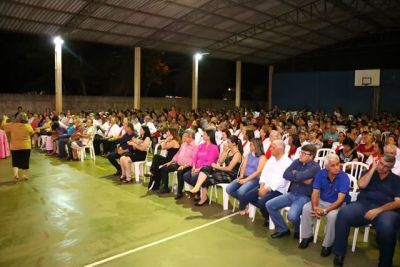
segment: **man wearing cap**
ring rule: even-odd
[[[303,146],[300,154],[300,158],[294,161],[286,170],[283,175],[283,178],[291,182],[288,192],[271,200],[266,203],[266,207],[271,218],[276,227],[277,231],[270,236],[273,238],[278,238],[291,234],[279,210],[286,207],[290,207],[287,216],[288,220],[292,222],[294,226],[294,238],[298,240],[299,236],[300,218],[304,204],[310,201],[310,197],[312,190],[312,182],[315,176],[320,169],[319,163],[313,161],[317,151],[316,146],[308,144],[308,145]]]

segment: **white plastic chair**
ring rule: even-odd
[[[132,162],[135,177],[135,181],[138,182],[140,181],[140,176],[144,174],[146,170],[147,164],[149,162],[148,158],[149,152],[150,145],[146,152],[146,156],[144,161],[138,161]]]
[[[228,210],[229,200],[229,195],[226,191],[226,189],[229,184],[230,183],[219,183],[221,184],[212,185],[210,189],[209,204],[211,204],[212,198],[212,194],[214,193],[216,200],[218,199],[217,188],[216,186],[218,186],[222,188],[222,192],[223,196],[222,195],[223,206],[223,210]],[[238,170],[237,176],[236,178],[240,175],[241,167],[242,169],[243,160],[242,160]],[[235,207],[235,201],[233,206]],[[236,199],[235,200],[236,202]]]
[[[282,140],[285,141],[288,137],[289,139],[289,133],[284,133],[286,134],[282,135]]]
[[[316,154],[316,158],[320,158],[318,157],[324,158],[326,155],[331,154],[336,154],[335,150],[328,148],[322,148],[318,149]]]
[[[360,162],[364,162],[364,154],[360,152],[357,152],[357,155]]]
[[[84,161],[86,154],[86,149],[89,149],[90,158],[94,160],[95,162],[95,153],[93,143],[92,141],[89,141],[88,144],[82,147],[78,150],[78,155],[81,161]]]
[[[384,144],[385,143],[387,138],[391,133],[392,132],[386,131],[384,132],[382,132],[381,135],[381,140]]]
[[[360,162],[348,162],[343,164],[342,170],[348,174],[352,175],[353,176],[358,180],[361,176],[364,171],[368,171],[369,167],[367,164]]]
[[[40,135],[40,138],[38,140],[38,146],[41,150],[45,150],[46,148],[46,143],[48,136],[46,135]]]

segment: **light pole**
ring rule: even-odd
[[[62,44],[64,43],[63,39],[59,36],[58,36],[53,39],[53,41],[55,45],[55,85],[56,105],[56,111],[60,113],[61,111],[62,113]]]
[[[202,59],[203,55],[206,55],[210,53],[196,53],[193,57],[193,68],[192,87],[192,108],[193,110],[197,110],[198,106],[198,61]]]

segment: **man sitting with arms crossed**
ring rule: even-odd
[[[311,201],[304,205],[301,220],[301,229],[302,239],[299,248],[304,249],[308,247],[309,243],[313,240],[312,221],[312,217],[320,218],[326,216],[325,236],[322,245],[321,256],[326,257],[330,255],[335,236],[335,224],[338,210],[346,200],[349,201],[348,195],[350,182],[347,174],[341,170],[339,157],[335,154],[329,154],[324,158],[325,166],[326,167],[318,172],[313,182],[313,191],[311,197]]]
[[[288,192],[271,200],[266,203],[266,207],[271,218],[276,227],[277,231],[270,236],[273,238],[279,238],[283,236],[290,235],[290,231],[280,213],[279,210],[288,206],[291,207],[287,215],[288,220],[292,222],[295,229],[294,238],[298,240],[299,236],[300,218],[304,204],[310,201],[310,197],[312,190],[312,182],[315,176],[320,169],[319,163],[313,161],[317,151],[316,146],[308,144],[308,145],[303,146],[300,154],[300,158],[294,161],[286,170],[283,175],[283,178],[291,182]]]
[[[394,156],[386,154],[377,162],[373,162],[371,169],[358,180],[358,186],[361,190],[356,202],[353,202],[343,207],[338,214],[335,229],[336,235],[332,250],[335,255],[334,266],[343,266],[344,258],[346,254],[347,242],[349,233],[352,226],[358,227],[371,224],[376,228],[376,240],[380,251],[379,262],[380,267],[391,267],[397,239],[396,236],[400,226],[400,177],[391,172],[396,160]]]

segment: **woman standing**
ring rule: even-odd
[[[1,126],[2,129],[11,134],[11,146],[12,164],[14,180],[16,183],[19,179],[19,169],[22,169],[22,176],[23,180],[28,180],[28,175],[29,163],[31,148],[31,137],[34,133],[32,126],[28,122],[28,118],[25,112],[20,112],[16,118],[16,122],[12,123],[7,123],[8,117],[4,115]]]

